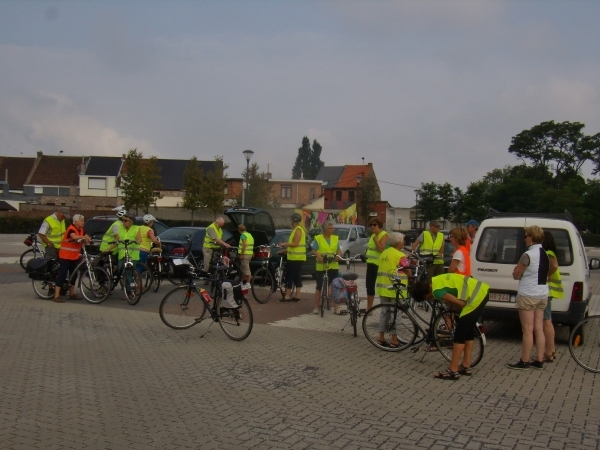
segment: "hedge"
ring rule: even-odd
[[[587,233],[582,233],[581,236],[585,246],[588,247],[600,247],[600,235],[596,235]]]
[[[27,217],[5,216],[0,218],[0,233],[5,234],[26,234],[37,231],[39,229],[44,218],[42,217]]]

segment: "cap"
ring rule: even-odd
[[[293,213],[290,217],[290,219],[294,222],[300,222],[302,220],[302,216],[301,215],[297,213]]]
[[[429,226],[440,227],[441,227],[440,222],[436,220],[432,220],[431,222],[430,220]]]
[[[465,225],[466,226],[473,225],[471,226],[479,227],[479,223],[475,220],[471,219],[472,220],[467,221]]]

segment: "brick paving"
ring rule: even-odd
[[[559,330],[558,359],[541,371],[511,371],[504,366],[519,354],[520,333],[518,324],[489,323],[484,359],[473,375],[453,382],[432,379],[431,373],[446,366],[440,354],[384,353],[372,347],[364,337],[352,338],[350,330],[340,331],[347,318],[329,313],[325,318],[305,313],[313,303],[309,292],[298,305],[250,302],[257,321],[250,337],[241,343],[229,340],[217,325],[202,324],[181,332],[164,327],[156,311],[159,300],[171,287],[168,283],[156,294],[146,296],[133,308],[113,296],[99,306],[82,301],[59,304],[37,298],[23,274],[14,273],[9,280],[0,266],[0,383],[0,449],[56,448],[97,449],[143,448],[372,449],[414,448],[419,449],[600,449],[600,377],[578,367],[569,355],[564,330]],[[600,274],[593,274],[595,287]],[[303,327],[285,325],[301,322]]]

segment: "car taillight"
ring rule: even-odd
[[[582,301],[583,299],[583,282],[575,282],[573,286],[572,292],[571,301]]]
[[[172,250],[171,253],[174,256],[183,256],[185,253],[185,248],[181,247],[177,247]]]
[[[264,250],[261,249],[261,250],[256,251],[255,256],[258,258],[269,258],[269,251],[268,249]]]

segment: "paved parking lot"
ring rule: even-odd
[[[323,318],[311,314],[313,297],[308,290],[299,304],[258,304],[251,300],[256,322],[250,338],[242,342],[229,341],[217,325],[202,324],[181,332],[164,327],[156,312],[159,301],[170,288],[168,282],[157,294],[145,295],[137,306],[128,306],[116,294],[97,306],[82,301],[59,304],[36,297],[26,277],[13,263],[0,264],[0,396],[0,448],[95,448],[110,449],[133,448],[299,448],[382,448],[473,449],[565,448],[600,449],[600,385],[598,376],[582,370],[571,360],[566,343],[566,329],[559,330],[558,359],[541,371],[512,371],[504,365],[518,357],[520,342],[519,324],[486,323],[488,338],[484,359],[473,375],[453,382],[432,379],[431,373],[446,366],[440,354],[408,353],[389,354],[373,348],[364,337],[353,338],[348,329],[341,331],[347,317],[328,314]],[[593,274],[594,294],[600,294],[600,274]]]

